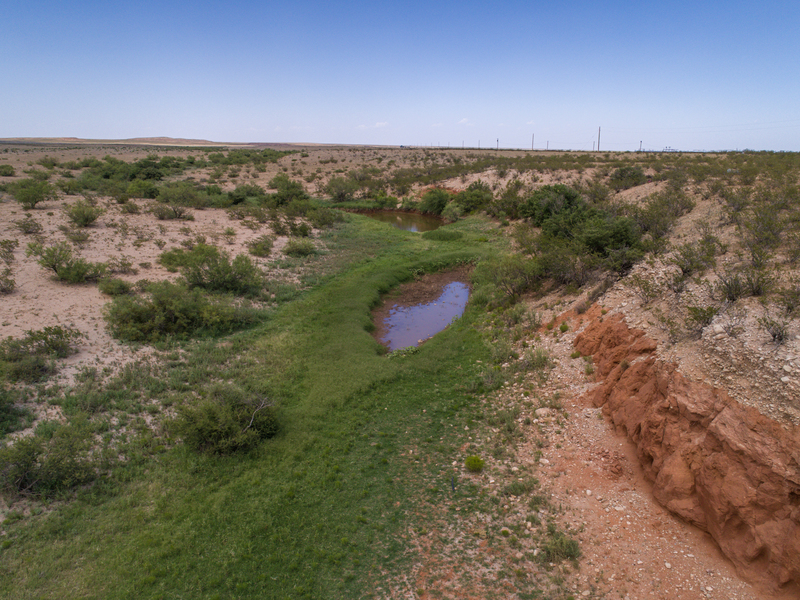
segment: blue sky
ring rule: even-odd
[[[648,3],[640,1],[429,1],[271,2],[202,0],[117,2],[30,0],[5,5],[0,43],[0,137],[47,137],[118,138],[165,136],[232,142],[301,142],[530,148],[532,137],[536,148],[592,150],[599,132],[601,150],[675,149],[686,150],[752,149],[800,151],[800,3],[773,0],[717,2],[701,0]]]

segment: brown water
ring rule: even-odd
[[[443,222],[441,219],[433,216],[401,211],[375,211],[377,212],[364,213],[369,217],[389,224],[397,228],[413,232],[422,232],[434,230],[442,226]]]
[[[448,284],[444,287],[440,296],[431,302],[407,306],[395,304],[389,311],[389,315],[384,319],[384,327],[387,331],[379,340],[392,351],[410,346],[418,346],[421,342],[446,328],[453,320],[463,314],[469,295],[469,289],[467,285],[461,282],[456,281]]]

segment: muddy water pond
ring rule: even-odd
[[[462,315],[469,297],[468,272],[463,270],[427,275],[415,281],[403,285],[384,297],[382,305],[373,312],[376,327],[374,335],[377,340],[392,351],[411,346],[417,346],[423,341],[445,329],[454,319]]]
[[[366,216],[389,224],[397,228],[413,232],[422,232],[434,230],[442,226],[443,222],[441,219],[433,216],[401,211],[377,211],[375,212],[366,213]]]

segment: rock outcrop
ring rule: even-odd
[[[593,320],[575,340],[575,348],[585,355],[592,355],[599,385],[587,394],[592,403],[602,409],[634,444],[646,476],[653,482],[655,499],[667,509],[710,533],[744,577],[800,594],[800,429],[788,430],[755,410],[738,404],[723,391],[682,377],[676,365],[661,361],[655,355],[656,343],[638,330],[628,328],[620,314]]]

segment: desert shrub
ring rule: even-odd
[[[578,191],[568,186],[561,184],[543,186],[537,189],[529,196],[520,202],[518,210],[520,217],[528,219],[537,227],[543,226],[544,222],[554,217],[568,216],[567,220],[572,221],[577,219],[573,216],[584,212],[587,208],[582,200]]]
[[[324,192],[329,195],[334,202],[344,202],[353,200],[355,194],[358,190],[359,186],[357,182],[349,178],[341,177],[332,177],[324,189]]]
[[[48,432],[48,437],[37,435],[17,439],[13,444],[0,449],[0,489],[13,497],[26,496],[49,498],[92,481],[97,476],[97,470],[92,458],[92,431],[84,421],[78,424],[58,425]]]
[[[22,220],[14,222],[18,229],[23,233],[29,235],[39,233],[43,230],[43,226],[37,221],[30,216],[32,215],[26,215],[26,217]]]
[[[275,189],[276,193],[272,194],[269,199],[269,203],[275,207],[279,207],[284,206],[296,200],[305,200],[309,197],[301,183],[290,179],[286,174],[277,174],[268,184],[271,189]]]
[[[237,186],[233,191],[228,192],[228,198],[233,205],[237,205],[246,202],[259,204],[263,204],[267,199],[267,195],[264,189],[257,185],[253,184],[245,184]]]
[[[9,267],[5,267],[0,274],[0,294],[9,294],[13,292],[16,287],[16,282],[13,276],[13,270]]]
[[[65,242],[60,242],[45,248],[39,241],[28,244],[27,255],[36,256],[38,264],[43,268],[53,271],[59,279],[71,283],[80,283],[91,280],[95,280],[103,276],[107,266],[103,263],[92,263],[81,258],[75,257],[69,244]]]
[[[136,203],[131,201],[128,201],[122,204],[121,204],[119,208],[121,213],[128,214],[140,214],[140,207]]]
[[[283,249],[284,254],[294,257],[305,257],[310,255],[316,253],[316,248],[311,240],[296,238],[290,238]]]
[[[462,210],[460,206],[453,202],[450,202],[444,209],[441,214],[441,217],[446,221],[451,223],[456,221],[461,218],[462,214]]]
[[[127,184],[126,193],[129,198],[156,199],[159,194],[159,188],[154,182],[150,180],[137,179]]]
[[[33,178],[29,179],[24,179],[9,185],[9,191],[14,198],[26,209],[31,209],[35,208],[36,204],[47,201],[55,200],[57,196],[55,188],[48,182]]]
[[[103,213],[103,209],[93,205],[85,200],[81,200],[70,205],[65,211],[68,218],[76,227],[87,227],[94,223]]]
[[[715,293],[721,301],[730,302],[734,302],[739,299],[747,296],[747,289],[745,280],[741,273],[735,270],[727,270],[717,274],[718,280],[714,288]]]
[[[260,223],[266,223],[268,220],[268,212],[263,207],[243,204],[232,207],[228,209],[228,217],[232,220],[239,220],[252,219]]]
[[[157,204],[151,207],[151,213],[159,220],[174,220],[178,219],[187,220],[194,220],[194,218],[186,207],[174,204]]]
[[[581,555],[581,553],[578,541],[569,537],[562,532],[557,530],[555,524],[548,524],[548,538],[541,546],[541,552],[537,558],[544,563],[555,563],[564,560],[577,560]]]
[[[539,283],[542,273],[540,266],[537,261],[526,259],[518,255],[509,255],[498,259],[480,262],[473,273],[473,278],[477,283],[490,284],[504,295],[507,301],[514,301],[522,294],[536,288]]]
[[[766,270],[757,268],[751,266],[745,269],[743,274],[744,284],[748,295],[756,297],[760,297],[765,295],[770,292],[774,285],[774,278]]]
[[[716,307],[711,306],[707,307],[691,306],[687,307],[688,315],[686,321],[687,330],[700,334],[704,328],[711,324],[711,323],[720,310]]]
[[[14,250],[18,247],[19,243],[18,240],[7,239],[3,240],[0,240],[0,258],[6,265],[10,265],[14,260]]]
[[[157,198],[158,202],[169,205],[173,207],[188,207],[201,209],[210,205],[210,201],[207,195],[200,190],[193,184],[187,181],[169,183],[159,187]]]
[[[292,220],[290,220],[288,224],[289,226],[289,235],[297,237],[307,237],[311,234],[312,230],[311,226],[304,222],[297,223]]]
[[[153,343],[170,337],[184,339],[194,335],[217,335],[227,333],[257,323],[261,315],[253,310],[234,306],[228,302],[220,301],[212,303],[199,289],[189,289],[185,286],[168,282],[160,282],[147,286],[147,297],[127,296],[118,296],[106,305],[105,314],[112,335],[125,341]]]
[[[542,236],[539,243],[540,251],[536,261],[541,271],[541,278],[550,278],[560,285],[573,285],[577,287],[581,287],[590,281],[601,266],[600,260],[583,249],[578,241],[571,242],[548,236]]]
[[[328,228],[339,222],[344,221],[344,217],[341,211],[334,210],[326,208],[319,208],[307,212],[306,217],[314,228],[319,229]]]
[[[609,184],[612,189],[617,190],[622,190],[644,184],[647,180],[645,174],[640,166],[624,166],[616,169],[611,175],[609,179]]]
[[[443,211],[453,196],[445,190],[436,188],[427,191],[422,197],[418,207],[421,212],[426,214],[441,215]]]
[[[477,180],[469,185],[467,189],[455,195],[454,200],[455,204],[460,207],[464,214],[468,214],[482,209],[490,205],[493,199],[493,194],[489,185],[481,180]]]
[[[466,456],[465,463],[465,467],[471,472],[478,473],[482,471],[485,465],[485,461],[478,456],[474,455]]]
[[[676,248],[670,262],[679,268],[683,277],[688,277],[696,273],[701,274],[710,268],[714,267],[716,263],[715,254],[715,247],[701,241],[701,243],[686,243]]]
[[[630,209],[631,216],[643,233],[648,234],[648,245],[651,250],[658,251],[665,247],[667,236],[676,223],[677,219],[691,211],[694,207],[694,201],[681,191],[669,190],[650,195],[643,207],[634,207]]]
[[[275,408],[266,399],[254,397],[237,386],[225,384],[214,384],[208,392],[206,397],[195,403],[180,407],[175,427],[185,444],[197,451],[214,454],[227,454],[252,448],[263,439],[272,437],[278,432],[278,422]]]
[[[501,491],[501,494],[505,496],[522,496],[531,492],[538,486],[539,482],[536,478],[529,478],[521,481],[514,481],[504,486]]]
[[[10,337],[0,343],[0,361],[6,374],[6,378],[11,382],[22,381],[28,383],[36,382],[47,377],[56,371],[52,360],[56,358],[64,358],[76,352],[75,341],[82,335],[76,330],[55,325],[36,331],[31,330],[26,332],[24,337],[15,339]]]
[[[32,418],[30,411],[17,405],[24,397],[24,392],[11,388],[0,386],[0,437],[4,437],[7,434],[25,427]]]
[[[788,338],[789,332],[788,330],[789,322],[782,319],[776,319],[767,314],[766,316],[758,318],[759,326],[765,331],[770,334],[772,341],[778,345],[783,344]]]
[[[248,245],[248,251],[253,255],[259,257],[267,257],[270,255],[274,241],[272,237],[268,235],[263,235],[251,241]]]
[[[133,289],[133,284],[130,283],[118,278],[104,278],[99,280],[98,285],[99,290],[103,293],[112,296],[116,296],[130,294]]]
[[[2,164],[0,167],[0,176],[10,177],[15,175],[15,170],[12,165]]]
[[[90,281],[96,281],[103,277],[106,273],[106,265],[103,263],[94,263],[78,257],[61,267],[56,272],[59,280],[69,283],[75,284],[84,283]]]
[[[257,295],[263,288],[263,275],[259,268],[245,255],[238,255],[232,261],[227,253],[212,246],[197,244],[190,252],[175,250],[162,254],[159,261],[166,266],[180,264],[182,274],[189,288],[200,288],[210,291],[231,293],[248,296]]]

